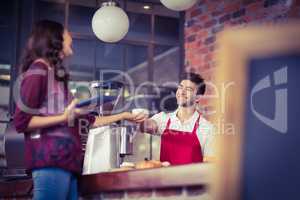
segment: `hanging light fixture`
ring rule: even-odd
[[[172,10],[179,11],[187,10],[188,9],[192,7],[198,0],[160,0],[163,5]]]
[[[115,2],[111,1],[107,2],[103,2],[101,7],[95,13],[92,19],[92,29],[95,35],[102,41],[112,43],[117,42],[123,38],[124,38],[127,33],[129,29],[129,20],[127,14],[121,8],[117,7]]]

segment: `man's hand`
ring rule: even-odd
[[[140,123],[144,121],[148,118],[148,115],[147,115],[143,113],[142,112],[137,114],[133,114],[130,112],[124,112],[123,114],[122,112],[123,118],[123,119],[129,121],[137,123]]]
[[[144,120],[140,125],[140,131],[145,133],[154,134],[158,133],[158,127],[157,123],[154,120],[150,119],[146,119],[148,120]]]

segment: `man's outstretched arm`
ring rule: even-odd
[[[153,134],[157,134],[158,132],[158,126],[155,120],[151,119],[148,119],[146,120],[141,123],[140,124],[140,131],[144,133]]]

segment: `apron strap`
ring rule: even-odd
[[[166,129],[167,131],[169,128],[171,123],[171,119],[169,118],[167,122]]]
[[[197,119],[193,129],[193,133],[196,133],[199,126],[200,119],[201,117],[201,113],[198,112],[199,116]]]

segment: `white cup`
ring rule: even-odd
[[[132,110],[132,114],[138,114],[142,113],[148,117],[149,117],[149,110],[142,108],[136,108]]]

